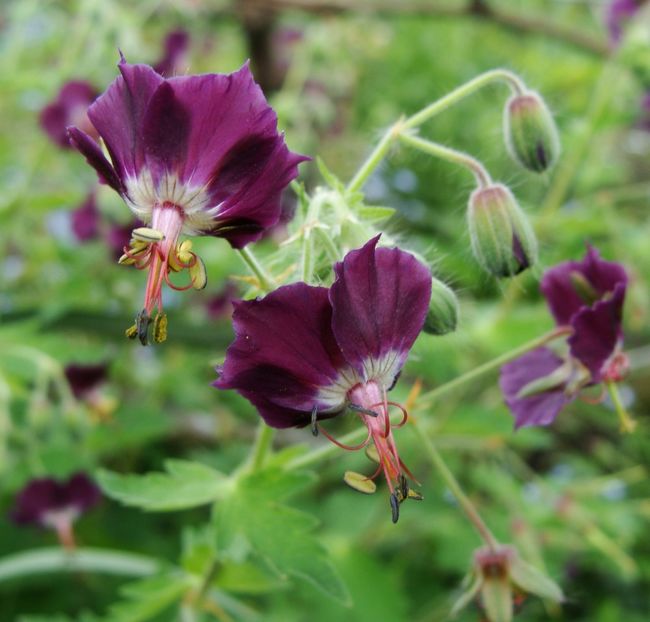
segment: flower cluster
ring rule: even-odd
[[[558,327],[569,327],[572,334],[567,338],[568,352],[559,353],[547,347],[538,348],[502,367],[500,384],[507,404],[514,415],[516,427],[551,424],[564,407],[576,398],[584,388],[604,382],[621,380],[627,366],[627,360],[621,349],[623,335],[621,325],[623,307],[628,279],[624,269],[620,264],[603,260],[595,248],[589,247],[585,259],[566,262],[546,271],[540,287]]]
[[[314,433],[318,431],[320,421],[343,414],[348,408],[356,412],[368,429],[367,439],[354,450],[364,447],[372,440],[377,451],[379,466],[370,478],[348,474],[346,481],[362,492],[374,492],[374,485],[367,483],[382,471],[388,483],[394,522],[399,517],[399,504],[409,496],[417,498],[417,493],[410,491],[406,478],[414,479],[399,457],[392,430],[387,393],[395,383],[409,351],[425,322],[431,294],[431,274],[429,269],[412,255],[397,248],[377,247],[378,235],[358,250],[352,251],[334,267],[336,279],[330,289],[297,283],[279,288],[262,299],[235,303],[233,318],[236,339],[228,349],[215,386],[221,389],[235,389],[255,406],[268,425],[278,428],[313,426]]]

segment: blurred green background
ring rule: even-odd
[[[484,162],[494,178],[510,185],[533,221],[540,243],[540,266],[510,282],[488,279],[471,257],[464,215],[472,180],[466,172],[403,149],[395,151],[365,187],[368,201],[398,209],[388,228],[408,246],[434,259],[436,274],[456,290],[462,303],[459,331],[447,337],[420,337],[396,391],[402,401],[417,377],[430,389],[553,327],[537,286],[544,267],[583,256],[586,240],[595,244],[607,259],[624,262],[632,278],[626,305],[625,330],[633,370],[621,390],[640,426],[634,435],[621,436],[612,406],[574,402],[549,429],[514,430],[493,374],[437,403],[432,411],[413,413],[431,423],[439,447],[501,541],[516,543],[525,558],[544,567],[564,588],[568,602],[558,611],[531,597],[517,619],[640,622],[650,619],[650,510],[648,412],[650,404],[650,244],[650,133],[640,126],[644,50],[611,51],[603,24],[604,2],[525,1],[385,3],[337,3],[209,1],[4,0],[0,12],[0,556],[55,545],[53,533],[15,526],[7,517],[16,492],[33,476],[62,476],[103,467],[131,474],[161,469],[164,459],[183,458],[231,472],[249,452],[259,418],[247,401],[209,386],[233,334],[228,318],[211,319],[205,305],[229,280],[240,288],[245,269],[222,239],[195,240],[209,271],[206,291],[169,296],[170,336],[165,345],[143,348],[122,336],[141,303],[145,275],[117,265],[104,241],[78,243],[69,231],[69,215],[95,183],[95,175],[78,154],[54,147],[38,126],[38,114],[67,79],[89,79],[101,92],[115,76],[119,48],[130,62],[156,62],[166,32],[183,27],[192,37],[186,66],[191,73],[232,71],[251,55],[292,150],[319,157],[344,181],[350,179],[385,127],[494,66],[511,69],[542,94],[557,118],[564,155],[554,170],[539,177],[519,170],[504,152],[501,125],[506,87],[491,86],[434,119],[422,134],[473,154]],[[317,536],[348,586],[353,605],[340,605],[303,580],[274,576],[263,564],[241,565],[232,576],[217,578],[225,612],[207,612],[202,619],[285,621],[444,621],[479,540],[430,466],[416,436],[408,427],[396,433],[404,460],[423,483],[424,503],[406,505],[398,525],[391,525],[385,495],[359,496],[342,484],[343,469],[367,470],[363,457],[342,452],[312,467],[317,477],[290,503],[318,518]],[[132,577],[57,570],[0,579],[0,621],[101,619]],[[81,545],[139,553],[176,565],[209,518],[208,508],[169,513],[146,513],[107,499],[77,523]],[[102,398],[116,405],[104,418],[70,394],[62,369],[71,362],[110,364]],[[116,195],[101,187],[97,197],[104,222],[128,223],[131,215]],[[177,597],[157,612],[113,615],[114,620],[179,620]],[[279,432],[276,447],[326,444],[301,429]],[[301,168],[308,190],[321,183],[315,164]],[[273,251],[273,240],[257,245],[261,258]],[[479,609],[469,608],[458,619],[479,619]],[[341,432],[352,427],[349,418],[331,428]],[[262,38],[262,53],[250,46]]]

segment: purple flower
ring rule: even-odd
[[[81,242],[88,241],[97,237],[99,230],[100,213],[97,206],[95,192],[91,191],[86,197],[84,201],[79,207],[72,211],[71,224],[72,230],[76,238]]]
[[[635,14],[639,9],[644,0],[612,0],[609,4],[606,10],[605,21],[610,37],[610,42],[615,45],[619,43],[622,37],[626,24]]]
[[[190,40],[190,36],[188,32],[181,29],[169,31],[164,40],[163,47],[163,56],[153,67],[154,71],[165,77],[170,77],[182,70],[184,65]]]
[[[83,399],[106,381],[108,368],[106,364],[101,363],[99,364],[70,364],[65,367],[64,372],[74,396],[78,399]]]
[[[73,522],[83,513],[98,503],[101,497],[99,488],[83,473],[77,473],[65,482],[59,482],[51,478],[43,478],[31,480],[18,494],[11,517],[17,524],[31,524],[54,529],[57,533],[62,544],[68,548],[74,548],[74,538],[72,528]]]
[[[69,81],[62,87],[55,100],[46,106],[40,113],[40,125],[54,143],[63,149],[70,149],[71,146],[67,132],[67,126],[74,125],[79,127],[94,140],[97,138],[97,133],[87,117],[87,111],[90,104],[94,101],[98,94],[89,82],[80,81]]]
[[[396,521],[398,503],[410,495],[404,474],[412,477],[398,456],[388,415],[388,392],[394,384],[426,317],[431,293],[431,274],[429,269],[410,254],[399,249],[377,248],[378,235],[360,249],[352,251],[335,268],[336,280],[329,289],[298,283],[282,287],[260,300],[236,302],[233,317],[236,338],[227,351],[226,358],[215,386],[221,389],[235,389],[255,406],[268,425],[278,428],[312,426],[317,431],[317,421],[341,414],[349,407],[356,411],[368,428],[368,437],[360,447],[372,440],[377,450],[380,466],[375,475],[383,471],[391,491],[391,503]]]
[[[623,336],[621,324],[623,307],[627,284],[627,276],[622,265],[603,260],[596,249],[589,245],[585,259],[565,262],[547,271],[543,276],[541,289],[558,326],[571,328],[571,334],[567,340],[568,352],[561,355],[546,347],[538,348],[507,364],[501,370],[500,384],[507,404],[514,415],[516,427],[551,424],[565,405],[574,400],[582,388],[603,382],[620,380],[626,369],[626,357],[621,351]]]
[[[104,141],[110,157],[110,162],[95,142],[77,127],[68,128],[72,143],[96,170],[101,180],[119,193],[136,216],[150,228],[135,234],[135,243],[124,261],[149,270],[144,308],[135,327],[142,341],[146,344],[146,330],[155,308],[162,317],[162,284],[169,281],[169,272],[189,269],[192,285],[199,289],[205,285],[205,271],[199,258],[191,251],[187,242],[177,243],[181,233],[223,237],[236,249],[262,237],[265,230],[276,224],[280,216],[282,191],[298,174],[297,165],[307,158],[290,152],[277,128],[277,117],[255,82],[247,65],[231,75],[211,74],[163,78],[147,65],[129,65],[123,58],[119,65],[120,75],[88,110],[89,117]]]

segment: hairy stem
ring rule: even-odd
[[[503,69],[495,69],[486,72],[458,87],[449,93],[426,107],[417,113],[406,119],[403,125],[404,129],[411,129],[419,126],[441,112],[454,105],[466,97],[476,92],[485,86],[497,82],[506,83],[514,94],[521,94],[526,91],[526,87],[522,80],[513,72]]]
[[[432,464],[441,477],[460,505],[468,519],[474,526],[486,545],[493,549],[497,548],[498,542],[481,517],[477,509],[465,493],[433,443],[420,426],[414,423],[413,427],[423,444],[431,461]]]
[[[260,289],[266,292],[272,291],[276,286],[274,279],[266,272],[252,252],[248,247],[245,247],[236,251],[254,276],[258,279]]]
[[[364,162],[359,170],[347,186],[348,193],[359,191],[366,181],[388,153],[392,143],[398,136],[402,127],[402,122],[398,121],[388,129],[375,148]]]
[[[256,437],[255,443],[252,448],[249,460],[250,468],[254,471],[260,470],[264,466],[267,457],[271,449],[274,436],[275,430],[267,425],[264,421],[260,421]]]
[[[569,327],[559,327],[516,348],[505,353],[436,388],[421,395],[418,401],[421,405],[425,406],[438,399],[444,395],[455,390],[459,387],[486,374],[519,357],[528,352],[544,345],[558,338],[569,335],[573,330]]]
[[[477,183],[479,187],[484,188],[491,184],[491,177],[483,165],[475,158],[465,153],[413,135],[402,133],[398,137],[403,143],[428,154],[438,158],[464,167],[474,174]]]

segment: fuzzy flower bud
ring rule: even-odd
[[[529,170],[540,173],[551,167],[557,158],[560,150],[559,138],[556,126],[550,111],[541,97],[533,91],[528,91],[522,94],[515,95],[509,99],[506,105],[504,117],[504,127],[506,147],[512,158],[523,167]]]
[[[423,327],[423,331],[429,334],[436,335],[443,335],[452,332],[456,330],[459,312],[459,307],[457,298],[454,291],[441,281],[434,277],[432,280],[432,289],[428,312]]]
[[[485,270],[498,277],[507,277],[516,275],[535,263],[537,255],[537,245],[535,236],[526,216],[519,206],[510,190],[502,184],[493,184],[486,187],[476,189],[472,194],[469,201],[468,220],[472,249],[477,260]]]

